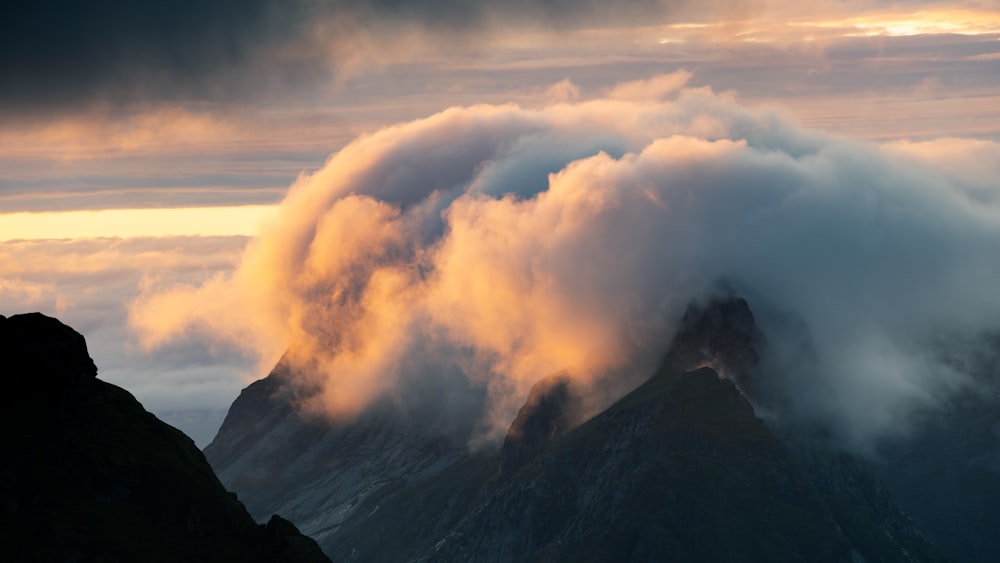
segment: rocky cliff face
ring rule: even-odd
[[[0,411],[0,448],[5,453],[0,469],[0,525],[5,539],[0,544],[0,560],[13,562],[74,561],[255,561],[316,562],[327,561],[314,541],[299,534],[292,524],[275,516],[265,525],[257,525],[232,493],[227,493],[192,440],[147,412],[127,391],[100,380],[82,336],[59,321],[39,314],[0,317],[0,356],[5,390]]]

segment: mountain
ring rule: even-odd
[[[580,423],[576,408],[579,398],[574,396],[571,380],[564,374],[560,373],[540,380],[533,385],[526,402],[519,411],[507,432],[500,451],[500,475],[510,475],[544,449],[551,441],[567,432]]]
[[[0,466],[0,528],[5,539],[0,543],[0,560],[11,562],[131,562],[224,561],[310,563],[328,562],[314,541],[300,534],[291,523],[275,515],[264,525],[258,525],[233,494],[226,491],[199,450],[187,436],[150,415],[130,393],[97,378],[97,368],[88,353],[84,337],[57,320],[37,313],[0,318],[0,353],[4,386],[0,446],[5,460]]]
[[[322,418],[312,417],[296,408],[298,399],[289,368],[282,361],[269,376],[248,386],[233,403],[216,437],[203,451],[225,485],[240,494],[251,514],[260,520],[273,513],[283,514],[297,524],[302,531],[325,546],[341,525],[372,492],[401,480],[418,480],[431,477],[467,455],[465,441],[431,424],[431,415],[421,409],[405,414],[389,403],[377,404],[351,422],[332,422]]]
[[[481,502],[437,549],[450,560],[476,559],[505,560],[527,558],[566,561],[622,559],[640,561],[846,561],[854,559],[897,561],[941,559],[931,546],[908,528],[906,520],[890,505],[854,522],[844,518],[829,495],[814,484],[762,422],[732,382],[718,377],[714,370],[703,368],[686,373],[662,372],[598,416],[556,442],[526,470],[501,485]],[[548,525],[527,532],[517,515],[545,506],[544,499],[557,499],[556,520],[545,510],[537,512]],[[843,501],[864,512],[870,499],[852,494]]]
[[[371,497],[343,527],[343,539],[334,553],[345,560],[496,561],[944,561],[889,500],[883,489],[831,491],[818,485],[762,423],[732,382],[720,378],[708,367],[684,373],[661,372],[607,410],[558,438],[509,477],[497,473],[499,454],[475,456],[429,482]]]
[[[789,448],[763,423],[735,382],[753,382],[763,341],[746,301],[727,298],[691,306],[659,370],[648,381],[588,421],[578,420],[577,395],[571,380],[559,374],[538,381],[501,444],[473,451],[420,429],[419,421],[401,422],[391,409],[378,407],[352,423],[322,423],[296,412],[288,369],[282,366],[241,393],[207,455],[227,484],[239,492],[260,514],[278,507],[305,530],[320,529],[319,543],[334,559],[348,561],[602,561],[941,561],[946,560],[897,507],[879,480],[859,461],[804,447]]]
[[[952,345],[948,348],[962,360],[962,372],[971,373],[976,383],[970,390],[951,399],[946,407],[929,415],[909,438],[887,446],[882,453],[883,460],[876,469],[899,503],[945,552],[962,561],[973,563],[991,563],[1000,559],[1000,424],[1000,336],[994,334],[982,339],[972,347]]]
[[[943,558],[893,503],[889,494],[862,464],[819,451],[790,451],[762,422],[734,383],[707,367],[684,371],[686,362],[703,363],[708,356],[735,373],[737,367],[717,345],[728,344],[729,358],[746,357],[734,342],[751,343],[758,337],[746,302],[727,301],[692,307],[660,371],[643,385],[589,421],[560,435],[556,433],[512,474],[503,475],[505,444],[520,433],[509,434],[500,453],[477,455],[430,481],[372,497],[343,528],[343,544],[332,544],[340,558],[361,560],[492,561],[521,560],[570,561],[630,560],[641,561],[939,561]],[[553,420],[552,405],[566,402],[535,398],[517,415],[521,420],[538,415],[544,420]],[[550,394],[554,386],[545,382],[531,394]],[[736,332],[747,338],[732,339]]]
[[[881,444],[878,459],[868,462],[841,454],[837,455],[800,439],[794,432],[782,432],[782,438],[800,464],[826,488],[853,488],[872,491],[866,496],[890,494],[892,502],[900,506],[943,552],[962,562],[989,563],[1000,559],[1000,449],[1000,334],[988,333],[969,339],[944,339],[936,345],[937,351],[957,372],[970,375],[974,384],[912,424],[910,436]],[[722,373],[728,372],[746,394],[773,409],[781,409],[761,389],[760,359],[767,346],[745,301],[730,298],[705,309],[697,304],[688,309],[667,361],[676,365],[718,365]],[[793,324],[783,335],[806,356],[812,353],[807,330]]]

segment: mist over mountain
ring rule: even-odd
[[[879,473],[901,505],[930,534],[938,538],[937,544],[958,561],[987,562],[995,560],[1000,552],[1000,540],[994,532],[1000,524],[1000,394],[1000,339],[993,333],[982,336],[973,343],[953,342],[943,343],[950,351],[950,361],[960,362],[977,383],[970,390],[952,398],[941,412],[921,419],[910,439],[887,444],[880,451]]]
[[[719,295],[688,307],[658,369],[646,382],[592,417],[585,416],[587,400],[577,381],[558,373],[537,382],[502,440],[470,451],[451,427],[424,425],[414,409],[379,403],[355,419],[332,422],[296,409],[296,396],[287,365],[248,387],[234,403],[218,436],[205,452],[226,483],[239,492],[255,515],[279,509],[315,537],[333,559],[366,561],[567,560],[945,561],[935,545],[939,539],[954,546],[955,535],[928,536],[900,509],[870,463],[773,418],[765,425],[750,402],[766,376],[766,342],[746,300]]]
[[[920,418],[977,384],[957,363],[947,361],[937,342],[944,338],[973,342],[977,334],[1000,327],[1000,299],[991,281],[1000,278],[1000,199],[983,196],[998,185],[992,166],[954,168],[928,155],[964,144],[956,139],[886,147],[807,130],[774,110],[744,106],[731,95],[685,86],[690,73],[677,73],[621,85],[598,98],[531,109],[512,105],[460,107],[361,137],[330,158],[325,167],[293,184],[274,220],[248,248],[237,271],[194,286],[151,287],[132,303],[129,320],[149,348],[187,339],[205,339],[257,353],[264,373],[284,355],[306,411],[336,420],[351,420],[373,404],[421,393],[449,397],[438,409],[482,413],[471,440],[500,440],[539,377],[564,371],[583,389],[593,415],[654,371],[689,302],[708,299],[719,282],[754,302],[761,333],[770,344],[758,361],[771,375],[757,392],[760,403],[850,450],[872,456],[882,442],[906,436]]]
[[[115,561],[225,561],[315,563],[327,561],[314,541],[300,534],[292,523],[269,514],[266,524],[256,524],[239,501],[223,487],[201,453],[187,436],[148,413],[127,391],[97,379],[97,368],[88,354],[84,336],[55,319],[36,313],[0,318],[0,361],[3,365],[5,391],[0,416],[0,445],[6,457],[0,469],[0,559],[11,562]]]
[[[255,517],[284,513],[334,556],[429,557],[437,543],[448,557],[572,557],[556,548],[576,527],[638,533],[621,512],[594,517],[591,492],[631,498],[622,458],[605,456],[619,443],[638,461],[650,450],[650,464],[667,466],[687,439],[653,431],[623,436],[613,414],[654,427],[683,427],[699,437],[707,431],[695,422],[716,413],[740,439],[695,450],[693,466],[715,466],[700,457],[768,460],[768,470],[733,460],[735,475],[706,473],[723,488],[742,479],[768,490],[777,482],[796,482],[787,520],[807,524],[820,559],[922,552],[927,545],[950,546],[945,555],[994,556],[971,523],[959,533],[940,512],[991,521],[992,513],[972,502],[972,490],[955,485],[935,499],[934,466],[988,481],[959,467],[988,467],[994,447],[988,432],[967,432],[962,455],[951,457],[916,447],[932,420],[945,425],[942,443],[958,428],[989,426],[996,401],[982,400],[982,423],[945,421],[965,398],[990,394],[971,358],[991,356],[987,335],[1000,327],[1000,214],[997,169],[989,165],[960,166],[938,154],[997,155],[997,144],[954,139],[880,145],[809,131],[775,109],[745,106],[733,94],[686,86],[691,73],[679,72],[618,85],[597,96],[526,108],[514,105],[457,107],[360,137],[292,186],[273,219],[249,245],[237,269],[196,285],[150,286],[130,305],[129,321],[147,348],[194,340],[253,352],[270,375],[241,393],[206,454],[224,482],[238,491]],[[518,529],[504,506],[534,511],[552,501],[559,518]],[[791,539],[787,552],[755,551],[761,559],[806,553]],[[639,411],[621,406],[641,390],[653,398]],[[915,527],[895,505],[891,491],[920,518]],[[560,469],[561,481],[532,464],[544,458]],[[702,368],[712,369],[727,385],[708,384]],[[405,507],[435,507],[430,521]],[[695,560],[711,555],[677,541]],[[653,510],[653,520],[676,522],[676,515]],[[689,399],[706,412],[677,412]],[[928,544],[918,530],[924,522],[934,535]],[[392,529],[399,542],[377,541]]]

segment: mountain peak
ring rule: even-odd
[[[941,561],[935,549],[908,530],[906,521],[890,501],[869,510],[870,497],[835,495],[817,487],[753,410],[731,379],[721,378],[708,366],[684,372],[660,372],[606,410],[544,447],[530,464],[486,484],[471,502],[460,485],[449,500],[440,500],[441,488],[413,488],[412,496],[400,495],[396,506],[428,506],[437,501],[446,526],[440,541],[423,543],[426,556],[421,561],[589,560],[752,561]],[[365,520],[363,530],[379,539],[401,525],[390,517],[383,521]],[[442,481],[459,484],[475,467],[467,463]],[[454,517],[453,506],[465,506],[463,513]],[[855,509],[863,517],[851,519]]]
[[[688,306],[666,356],[661,371],[687,372],[702,367],[711,367],[721,376],[732,380],[742,387],[747,386],[760,362],[760,354],[764,344],[764,337],[756,324],[754,317],[746,300],[734,296],[714,297],[705,303],[695,301]]]
[[[0,318],[0,359],[12,375],[17,375],[14,385],[23,386],[27,390],[40,391],[96,378],[98,370],[88,351],[84,336],[55,318],[36,312]]]
[[[527,400],[508,429],[502,447],[500,473],[506,474],[510,473],[543,448],[547,443],[571,429],[576,422],[577,400],[572,391],[570,378],[564,373],[558,373],[539,380],[532,386]]]

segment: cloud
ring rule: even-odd
[[[457,44],[475,49],[512,30],[553,32],[657,25],[680,21],[740,20],[765,11],[765,4],[758,0],[714,0],[706,3],[687,0],[628,0],[616,1],[520,0],[513,2],[418,0],[413,1],[385,0],[151,0],[140,4],[121,0],[90,0],[86,2],[60,0],[42,3],[22,2],[6,9],[0,28],[0,116],[6,120],[47,118],[60,113],[74,114],[90,108],[140,108],[161,103],[237,103],[275,96],[305,100],[352,68],[449,49]]]
[[[606,98],[630,101],[658,101],[663,99],[686,86],[693,74],[688,71],[679,71],[667,74],[659,74],[649,78],[622,83],[615,86],[607,93]]]
[[[95,0],[76,2],[62,0],[42,3],[22,2],[8,8],[0,25],[0,104],[6,118],[46,115],[55,110],[77,111],[95,104],[116,106],[147,102],[243,100],[267,91],[280,91],[285,97],[329,76],[330,62],[356,59],[358,50],[371,54],[394,47],[415,29],[426,29],[439,37],[492,26],[494,22],[516,20],[549,26],[577,26],[600,21],[619,22],[664,12],[670,4],[640,0],[616,3],[613,7],[601,2],[568,3],[560,0],[527,0],[515,3],[371,0],[332,1],[222,0],[155,0],[139,4],[122,0]]]
[[[25,158],[44,153],[55,154],[61,162],[126,154],[133,155],[177,145],[204,147],[221,144],[238,136],[248,137],[248,127],[236,119],[189,111],[181,107],[165,105],[125,116],[114,116],[108,111],[88,113],[51,121],[31,127],[11,128],[0,131],[0,143],[5,158],[16,157]]]
[[[37,311],[58,318],[83,334],[102,379],[124,387],[159,417],[177,411],[224,410],[255,371],[256,353],[248,356],[245,351],[204,341],[178,339],[147,354],[128,330],[126,306],[143,288],[150,289],[200,284],[217,273],[233,271],[248,240],[244,237],[175,237],[171,238],[91,239],[0,242],[0,314],[9,315]],[[205,444],[218,427],[218,418],[192,416],[168,419]]]
[[[773,110],[743,107],[734,97],[700,89],[676,89],[686,74],[651,79],[656,95],[642,100],[601,99],[529,110],[514,105],[458,107],[361,137],[331,157],[324,168],[295,182],[272,222],[248,248],[238,271],[200,285],[150,289],[131,305],[131,320],[150,345],[201,336],[273,355],[276,348],[291,346],[287,360],[300,367],[304,383],[320,390],[307,406],[347,417],[385,396],[403,403],[415,389],[445,389],[456,378],[489,394],[484,420],[490,429],[504,428],[537,379],[564,369],[582,386],[633,385],[655,367],[685,306],[723,279],[750,299],[772,341],[781,342],[789,330],[777,320],[791,315],[812,349],[807,361],[776,346],[771,352],[772,386],[788,420],[820,426],[859,450],[904,431],[912,413],[933,407],[967,382],[927,345],[941,334],[971,334],[1000,326],[1000,297],[993,284],[1000,274],[1000,209],[968,197],[969,176],[984,185],[997,182],[994,168],[958,169],[910,150],[832,137],[804,129]]]
[[[941,138],[932,140],[916,142],[908,141],[899,141],[883,144],[885,150],[903,157],[911,157],[919,162],[930,163],[937,169],[947,174],[950,180],[970,198],[978,204],[995,207],[1000,204],[1000,185],[995,181],[1000,175],[1000,143],[984,140],[961,138]]]
[[[179,96],[205,98],[224,92],[212,92],[213,88],[230,89],[232,85],[209,77],[253,64],[263,55],[257,49],[284,42],[295,29],[286,14],[295,13],[294,5],[286,12],[269,0],[237,2],[226,0],[133,3],[120,0],[94,0],[87,2],[20,3],[7,9],[0,30],[0,67],[6,69],[0,82],[0,106],[8,110],[37,111],[68,106],[77,110],[80,104],[97,100],[116,102]]]

